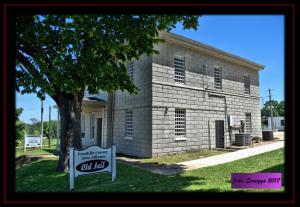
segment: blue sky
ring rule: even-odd
[[[273,99],[279,101],[284,100],[284,16],[280,15],[204,15],[200,17],[199,26],[198,31],[190,30],[183,30],[179,23],[172,32],[212,46],[234,54],[258,63],[266,66],[264,70],[260,71],[260,95],[263,99],[263,101],[267,101],[267,88],[273,89],[272,93]],[[25,108],[21,116],[21,120],[30,123],[29,119],[33,117],[40,120],[40,101],[35,94],[21,95],[16,93],[16,106]],[[48,120],[49,114],[48,115],[49,107],[56,104],[48,95],[44,103],[44,120]],[[52,120],[56,119],[57,115],[56,109],[52,109]]]

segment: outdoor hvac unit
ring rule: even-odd
[[[262,131],[263,141],[268,141],[273,140],[273,130],[264,130]]]
[[[236,133],[235,136],[235,144],[238,146],[249,146],[251,142],[251,137],[250,135],[252,134],[248,133]]]

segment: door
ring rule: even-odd
[[[102,118],[97,118],[97,145],[100,146],[102,145]]]
[[[215,123],[215,130],[216,144],[216,148],[223,148],[225,147],[224,142],[224,121],[222,120],[216,120]]]

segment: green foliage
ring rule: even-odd
[[[17,145],[20,141],[24,140],[25,132],[26,131],[25,128],[25,124],[21,121],[20,121],[19,117],[23,111],[23,108],[16,108],[15,115],[15,125],[16,133],[16,137]]]
[[[285,116],[285,102],[283,101],[279,102],[274,100],[273,99],[271,103],[272,107],[273,115],[274,117],[279,116]],[[264,117],[271,117],[270,102],[271,101],[267,101],[264,105],[264,106],[261,110],[261,116]]]
[[[168,15],[37,15],[33,16],[18,16],[16,23],[16,47],[17,69],[16,75],[17,89],[21,94],[28,93],[36,93],[42,100],[47,92],[55,101],[60,95],[65,96],[82,92],[86,85],[89,93],[96,93],[100,90],[111,92],[118,90],[126,90],[132,93],[136,93],[137,89],[130,79],[127,73],[126,64],[133,59],[138,59],[143,54],[150,55],[157,52],[153,49],[153,45],[161,41],[158,32],[163,30],[168,31],[176,26],[177,22],[182,21],[184,29],[196,29],[198,26],[198,16]]]
[[[41,131],[41,122],[39,120],[32,118],[33,122],[31,124],[27,124],[26,127],[27,128],[26,130],[27,134],[34,135],[40,135]],[[57,121],[55,120],[51,120],[50,125],[50,132],[51,138],[56,137],[57,135]],[[48,132],[49,134],[48,128],[49,130],[49,123],[48,121],[44,121],[43,124],[43,135],[44,137],[48,137]]]

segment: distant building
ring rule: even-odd
[[[285,125],[285,121],[284,117],[273,117],[274,123],[274,127],[275,131],[277,129],[279,131],[284,131]],[[263,129],[266,129],[271,130],[272,128],[272,126],[271,117],[267,117],[267,119],[265,121],[265,128]]]

